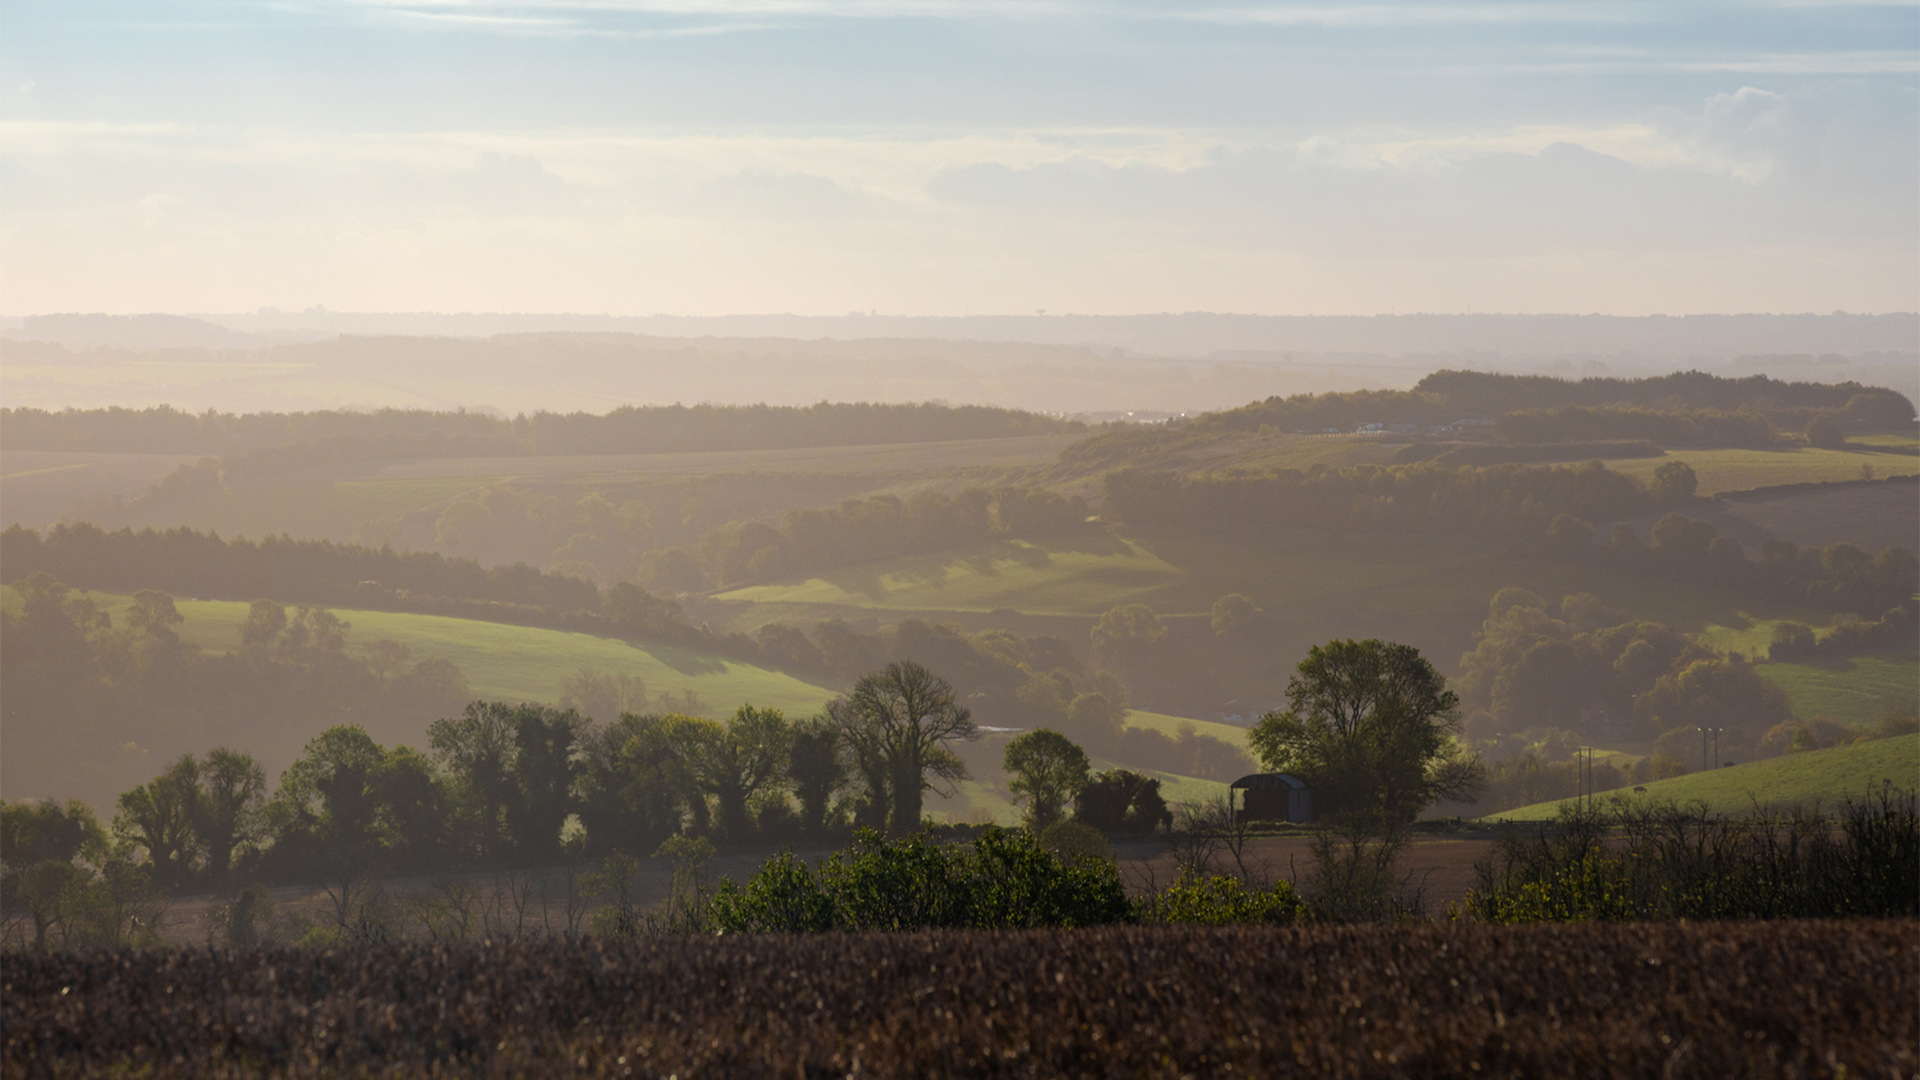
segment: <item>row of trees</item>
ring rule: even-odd
[[[1364,391],[1275,398],[1200,418],[1197,426],[1222,430],[1256,430],[1264,426],[1284,431],[1350,430],[1364,423],[1438,425],[1469,417],[1491,418],[1524,410],[1635,408],[1684,413],[1712,410],[1724,414],[1780,415],[1789,428],[1797,431],[1811,418],[1795,410],[1846,410],[1849,417],[1875,423],[1910,423],[1915,415],[1912,403],[1893,390],[1850,382],[1837,384],[1780,381],[1763,375],[1730,378],[1694,371],[1638,379],[1588,378],[1578,380],[1451,370],[1431,373],[1409,391]],[[1545,440],[1604,437],[1566,433]]]
[[[1559,559],[1602,565],[1638,577],[1663,577],[1683,582],[1711,584],[1757,601],[1799,606],[1875,618],[1892,608],[1909,605],[1920,584],[1920,561],[1908,548],[1889,546],[1875,555],[1847,542],[1804,548],[1779,536],[1763,541],[1752,559],[1738,541],[1721,535],[1710,523],[1670,513],[1651,526],[1645,542],[1628,523],[1616,523],[1605,543],[1596,544],[1592,525],[1567,513],[1556,517],[1548,527],[1541,548]]]
[[[597,852],[631,871],[626,852],[712,853],[704,838],[732,841],[845,836],[847,827],[900,837],[921,831],[924,791],[967,775],[953,747],[980,734],[949,684],[916,663],[895,663],[862,679],[816,718],[792,724],[777,711],[744,707],[727,721],[630,713],[602,726],[569,710],[479,702],[431,727],[428,752],[380,745],[357,725],[336,725],[313,739],[271,792],[256,761],[226,748],[183,759],[119,797],[109,835],[82,803],[0,805],[1,890],[9,917],[24,912],[41,942],[56,923],[68,934],[99,919],[114,929],[90,937],[111,945],[133,931],[160,891],[197,885],[231,888],[239,874],[323,883],[345,929],[350,912],[369,910],[361,891],[372,876],[460,865],[526,863]],[[1327,817],[1391,832],[1436,798],[1469,796],[1479,782],[1479,764],[1457,750],[1458,700],[1415,649],[1376,641],[1340,641],[1312,650],[1287,686],[1288,708],[1263,717],[1252,738],[1266,766],[1307,776]],[[1080,829],[1156,829],[1171,820],[1155,779],[1119,770],[1094,776],[1084,749],[1057,732],[1040,728],[1008,743],[1004,764],[1035,833],[1051,835],[1071,805]]]
[[[393,409],[239,414],[211,411],[195,414],[164,405],[141,410],[113,407],[91,410],[0,409],[0,449],[220,455],[245,456],[231,465],[242,471],[261,472],[345,460],[424,456],[617,454],[884,444],[1036,435],[1084,430],[1083,424],[1021,411],[988,406],[822,402],[812,406],[624,406],[606,414],[538,412],[509,419],[482,413]]]
[[[53,526],[46,533],[16,525],[0,533],[0,560],[10,581],[41,572],[77,587],[114,590],[157,589],[179,595],[242,599],[271,595],[290,601],[342,605],[364,598],[469,600],[571,611],[598,611],[602,597],[593,582],[562,574],[546,573],[524,564],[486,567],[471,559],[278,536],[255,541],[185,528],[106,531],[85,522]]]
[[[427,749],[382,745],[357,724],[334,725],[316,736],[271,789],[256,758],[225,748],[179,758],[157,776],[119,795],[110,831],[102,830],[83,803],[8,804],[5,840],[9,906],[52,912],[73,882],[70,871],[33,870],[42,863],[138,866],[145,882],[157,890],[229,885],[239,871],[282,880],[328,880],[456,866],[540,863],[573,853],[650,852],[677,834],[735,842],[843,837],[852,826],[902,835],[921,829],[925,792],[968,776],[953,746],[978,737],[979,729],[948,683],[918,664],[903,661],[863,678],[814,718],[792,723],[778,711],[744,706],[725,722],[674,714],[625,714],[603,725],[570,710],[482,701],[430,726]],[[1124,771],[1091,779],[1085,753],[1054,732],[1036,732],[1008,747],[1008,770],[1036,825],[1051,824],[1090,781],[1097,787],[1089,816],[1109,828],[1154,828],[1167,818],[1154,781]]]

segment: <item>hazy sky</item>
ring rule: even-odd
[[[0,314],[292,309],[846,314],[1211,311],[1288,314],[1432,311],[1595,312],[1884,311],[1920,309],[1920,6],[1914,3],[1333,2],[1028,0],[4,0],[0,22]]]

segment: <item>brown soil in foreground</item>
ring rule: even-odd
[[[1142,1077],[1555,1077],[1626,1078],[1899,1077],[1915,1073],[1920,981],[1914,920],[1495,925],[1467,922],[1345,926],[1109,927],[1064,931],[968,931],[399,944],[354,949],[0,954],[0,1075],[174,1078],[398,1076],[481,1077]]]
[[[473,912],[475,936],[504,939],[557,935],[584,928],[589,914],[600,905],[585,901],[577,878],[593,868],[583,864],[523,870],[471,870],[453,874],[387,879],[378,885],[380,899],[405,937],[425,936],[423,916],[462,897]],[[1459,902],[1474,882],[1474,864],[1490,856],[1493,841],[1483,838],[1420,838],[1409,843],[1397,864],[1404,897],[1427,915],[1444,915],[1449,905]],[[1313,866],[1310,837],[1255,837],[1237,859],[1226,848],[1212,850],[1205,865],[1211,873],[1234,874],[1258,885],[1288,879],[1305,888]],[[265,931],[274,941],[296,940],[307,927],[330,922],[336,897],[320,885],[288,885],[269,889],[274,909]],[[1133,895],[1164,887],[1178,874],[1177,852],[1165,838],[1118,843],[1115,848],[1123,881]],[[176,898],[157,919],[161,940],[175,946],[208,942],[208,917],[221,898],[199,895]],[[669,899],[673,869],[665,859],[644,860],[635,882],[635,897],[643,907],[658,909]],[[705,866],[705,879],[746,881],[769,856],[768,851],[719,854]],[[834,848],[795,849],[808,862],[823,860]]]

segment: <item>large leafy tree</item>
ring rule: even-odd
[[[811,836],[824,830],[836,795],[847,785],[850,769],[838,731],[827,718],[804,720],[794,725],[788,767],[788,777],[801,808],[801,828]]]
[[[261,813],[266,797],[266,779],[261,765],[249,755],[226,748],[216,748],[207,754],[198,771],[199,789],[192,808],[194,834],[205,853],[208,874],[216,882],[224,880],[232,865],[235,852],[258,838]]]
[[[194,815],[198,801],[201,766],[190,754],[171,764],[160,776],[118,796],[118,811],[111,825],[115,836],[144,848],[152,865],[154,883],[163,888],[181,884],[194,872],[196,853]]]
[[[703,790],[717,798],[720,833],[729,840],[745,839],[751,828],[747,804],[753,795],[785,781],[793,732],[778,709],[758,709],[744,704],[726,724],[696,720],[687,727],[686,752],[694,778]]]
[[[302,755],[284,772],[275,800],[282,838],[296,831],[309,833],[325,853],[344,859],[369,858],[378,846],[381,803],[375,775],[387,753],[360,725],[339,725],[326,730],[308,743]]]
[[[1249,733],[1249,746],[1267,768],[1301,775],[1315,784],[1318,807],[1325,813],[1389,824],[1407,821],[1439,798],[1470,798],[1481,780],[1478,760],[1464,755],[1453,740],[1460,728],[1460,703],[1443,678],[1414,647],[1375,640],[1337,640],[1311,649],[1286,687],[1288,708],[1264,715]]]
[[[925,790],[937,781],[964,778],[967,770],[946,744],[979,737],[969,710],[958,704],[952,685],[914,661],[898,661],[860,679],[845,697],[830,704],[829,715],[853,749],[871,788],[878,780],[886,785],[889,831],[895,835],[909,834],[920,826]]]
[[[1027,818],[1032,828],[1041,829],[1061,819],[1066,804],[1074,800],[1087,783],[1090,765],[1085,751],[1059,732],[1042,728],[1022,734],[1009,742],[1004,755],[1004,766],[1010,777],[1009,790],[1028,801]]]
[[[436,720],[429,728],[429,742],[434,758],[447,771],[453,786],[462,839],[467,847],[485,858],[504,854],[508,843],[505,816],[514,794],[513,768],[516,751],[515,707],[499,702],[476,701],[468,705],[461,717]]]
[[[690,814],[697,823],[705,812],[706,797],[694,781],[685,752],[687,718],[628,714],[608,725],[588,732],[582,739],[584,773],[579,810],[590,847],[601,852],[648,852],[682,828]]]
[[[587,725],[577,713],[525,704],[513,714],[514,748],[513,767],[515,786],[507,805],[507,822],[517,851],[538,858],[552,855],[559,850],[561,827],[575,806],[574,787],[582,768],[578,758],[578,742]]]

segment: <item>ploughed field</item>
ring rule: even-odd
[[[4,956],[0,1015],[6,1075],[250,1076],[254,1075],[717,1076],[1701,1076],[1908,1076],[1917,1065],[1920,923],[1859,921],[1766,923],[1174,928],[659,939],[223,953],[193,950]]]

